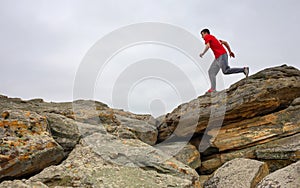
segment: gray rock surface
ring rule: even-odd
[[[116,119],[120,122],[113,133],[115,135],[116,135],[121,138],[133,138],[133,139],[137,138],[146,143],[150,145],[154,145],[156,143],[157,139],[158,132],[155,126],[151,124],[146,121],[119,115],[116,115]]]
[[[193,145],[189,143],[183,142],[171,142],[157,147],[161,150],[171,156],[173,156],[179,161],[189,166],[194,169],[196,169],[201,166],[201,163],[200,154],[197,148]]]
[[[0,184],[0,188],[47,188],[49,187],[44,184],[40,182],[33,182],[29,180],[15,180],[13,181],[5,181],[1,183]]]
[[[270,174],[264,178],[263,179],[257,186],[257,188],[271,188],[269,187],[276,188],[299,188],[300,186],[300,161],[297,162],[292,164],[282,169],[276,171]]]
[[[71,152],[68,158],[61,164],[57,166],[52,166],[45,169],[40,173],[30,178],[31,181],[36,182],[42,182],[50,187],[57,186],[82,187],[158,187],[199,187],[199,183],[197,179],[197,176],[192,169],[182,168],[182,172],[175,172],[174,167],[167,168],[162,166],[165,170],[159,170],[156,168],[142,168],[135,166],[130,166],[128,159],[123,159],[129,156],[121,157],[125,153],[120,152],[119,156],[110,156],[113,158],[109,161],[102,158],[101,152],[100,155],[86,143],[82,142],[81,144],[77,145],[75,149]],[[120,162],[122,160],[127,160],[128,164],[126,165],[119,165],[115,163],[118,157]],[[166,166],[171,164],[181,166],[183,166],[176,163],[169,162]],[[173,169],[175,173],[170,173],[167,169],[171,170]],[[98,137],[95,135],[91,135],[93,138]],[[132,163],[134,163],[135,159],[132,159]]]
[[[259,182],[269,173],[268,170],[267,166],[265,163],[249,159],[246,159],[238,158],[224,164],[224,165],[214,172],[213,176],[207,181],[205,182],[204,187],[205,188],[227,188],[231,187],[238,188],[254,188],[257,184]]]
[[[53,137],[56,141],[58,143],[64,148],[65,155],[72,151],[75,146],[78,142],[80,138],[80,133],[78,129],[77,122],[72,119],[66,117],[62,115],[53,113],[45,113],[45,115],[49,123],[51,132]]]
[[[185,176],[190,177],[197,177],[198,175],[195,171],[186,165],[174,159],[172,155],[169,155],[161,150],[144,143],[137,139],[119,139],[118,137],[108,134],[95,133],[91,135],[84,138],[84,142],[88,145],[103,159],[113,164],[124,166],[135,167],[139,167],[145,169],[153,169],[161,173],[166,173],[180,176],[181,177]]]

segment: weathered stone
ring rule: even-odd
[[[0,188],[47,188],[49,187],[44,184],[40,182],[33,182],[29,180],[15,180],[13,181],[4,181],[1,183],[0,184]]]
[[[268,162],[269,170],[270,172],[277,170],[290,164],[299,159],[299,152],[300,140],[300,134],[298,134],[276,140],[263,144],[252,146],[244,149],[233,151],[222,153],[217,153],[219,154],[209,156],[202,160],[202,164],[199,170],[202,174],[207,174],[211,173],[225,163],[236,158],[247,158],[260,160]],[[275,155],[279,151],[280,155]],[[267,155],[263,155],[268,151]]]
[[[299,188],[300,186],[300,161],[299,161],[295,163],[282,169],[276,171],[270,174],[264,178],[263,179],[257,186],[257,188],[265,188],[274,187],[278,188],[282,187],[291,188]]]
[[[46,118],[47,116],[47,120],[49,123],[51,132],[53,137],[64,149],[65,155],[67,155],[75,146],[78,142],[80,138],[80,133],[77,126],[77,122],[76,122],[72,119],[71,119],[59,114],[49,113],[45,113]]]
[[[206,159],[203,161],[201,161],[201,167],[199,168],[200,174],[210,174],[212,173],[217,169],[223,165],[221,164],[224,164],[222,160],[221,159],[221,155],[212,155],[214,156],[210,156],[210,158]]]
[[[300,140],[294,140],[299,143],[294,147],[286,147],[282,146],[276,147],[271,148],[261,149],[256,150],[256,157],[260,159],[273,160],[300,160]]]
[[[266,163],[269,169],[270,174],[271,173],[283,168],[295,162],[294,160],[286,160],[288,159],[282,160],[277,159],[275,160],[261,160],[261,161]]]
[[[291,108],[288,108],[275,113],[242,121],[225,126],[220,129],[208,131],[208,135],[217,135],[211,142],[213,147],[217,147],[221,151],[233,149],[239,149],[262,143],[265,143],[285,136],[292,135],[296,133],[300,132],[300,105],[296,106],[291,106]]]
[[[154,118],[149,115],[138,115],[128,112],[121,110],[110,109],[105,105],[99,102],[95,101],[86,101],[78,100],[72,104],[74,112],[74,119],[79,122],[94,125],[104,126],[108,133],[109,132],[121,138],[130,138],[135,139],[137,138],[148,144],[153,145],[157,142],[157,130],[154,124],[156,123]]]
[[[200,154],[196,147],[188,143],[184,142],[170,142],[172,143],[167,143],[161,146],[159,146],[159,149],[171,156],[173,156],[179,161],[189,166],[194,169],[195,169],[201,166]],[[175,152],[178,151],[177,153]]]
[[[82,139],[83,138],[84,138],[91,135],[95,133],[106,134],[107,132],[107,131],[103,126],[97,125],[93,125],[84,123],[76,122],[76,124],[80,133]]]
[[[116,115],[116,119],[120,122],[119,127],[118,125],[113,133],[115,135],[116,135],[121,138],[137,138],[146,143],[150,145],[154,145],[156,143],[157,139],[157,130],[155,126],[148,123],[142,120],[135,119],[124,116]]]
[[[200,183],[201,187],[204,187],[205,182],[209,180],[210,178],[210,176],[208,175],[200,175],[199,178]]]
[[[224,165],[214,172],[213,176],[207,181],[205,182],[204,187],[205,188],[216,188],[214,187],[223,188],[233,187],[236,188],[254,188],[257,184],[259,182],[269,173],[268,170],[267,166],[265,163],[249,159],[246,159],[238,158],[224,164]]]
[[[191,177],[198,177],[197,173],[192,169],[180,162],[174,159],[172,155],[171,156],[163,152],[159,149],[157,149],[137,139],[120,139],[112,135],[96,133],[86,137],[84,140],[95,152],[108,162],[113,163],[119,165],[123,165],[133,167],[140,167],[146,169],[154,169],[161,173],[166,173],[176,175]]]
[[[48,125],[45,117],[39,115],[34,112],[17,110],[13,111],[9,110],[10,117],[8,119],[0,121],[0,179],[19,177],[37,172],[50,165],[56,164],[62,160],[63,156],[63,150],[61,146],[57,144],[50,134]]]
[[[170,165],[169,170],[173,169],[174,173],[170,173],[165,166],[161,165],[161,168],[166,170],[159,170],[156,167],[142,168],[131,166],[127,164],[121,165],[116,164],[117,158],[127,158],[127,163],[131,159],[133,164],[136,160],[127,155],[127,157],[123,151],[119,151],[119,155],[113,155],[114,151],[108,151],[104,148],[105,152],[110,152],[110,156],[115,159],[107,160],[103,159],[103,153],[95,152],[96,148],[92,148],[84,142],[75,147],[75,149],[70,153],[68,158],[61,164],[57,166],[52,166],[45,169],[40,173],[29,179],[34,182],[39,181],[50,187],[59,186],[82,187],[160,187],[200,187],[197,175],[190,169],[181,167],[182,171],[175,172],[175,166],[177,166],[179,171],[179,163],[170,161],[164,165]],[[132,145],[136,145],[140,147],[142,146],[135,142],[141,142],[138,140],[128,139],[130,140],[122,140],[122,142]],[[97,136],[98,132],[96,135],[91,135],[94,139],[93,141],[100,139],[100,135],[105,137],[104,133]],[[115,142],[119,139],[112,139],[109,135],[110,142]],[[140,153],[135,154],[142,155],[141,149]],[[154,157],[154,154],[149,157]]]

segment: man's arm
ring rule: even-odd
[[[221,44],[223,44],[227,49],[231,58],[232,56],[234,59],[235,56],[233,52],[232,52],[230,47],[228,43],[226,41],[220,40]]]
[[[210,45],[211,44],[207,43],[204,50],[200,55],[201,59],[203,57],[206,52],[207,52],[210,47]]]

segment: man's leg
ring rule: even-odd
[[[211,88],[212,90],[216,90],[216,76],[218,73],[220,69],[219,64],[218,66],[217,60],[214,60],[209,69],[209,71],[208,71],[211,84]]]
[[[218,59],[217,59],[221,68],[223,73],[226,74],[242,73],[245,73],[245,68],[230,68],[228,64],[228,55],[226,54],[221,55]]]

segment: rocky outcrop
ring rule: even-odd
[[[297,133],[300,133],[300,71],[295,68],[284,65],[283,66],[266,69],[236,83],[226,90],[211,94],[207,94],[189,102],[181,105],[172,112],[166,115],[158,127],[159,134],[158,141],[162,142],[178,138],[191,137],[191,143],[197,147],[201,153],[202,166],[198,169],[201,174],[207,174],[211,173],[226,162],[238,157],[256,159],[265,161],[269,164],[271,172],[275,170],[289,164],[299,159],[299,142],[288,138],[298,138]],[[276,143],[280,143],[284,141],[284,146],[279,147]],[[293,142],[293,147],[289,146]]]
[[[300,161],[297,162],[289,166],[272,173],[264,178],[257,186],[257,188],[261,188],[278,187],[285,187],[296,188],[300,187]]]
[[[0,120],[0,169],[0,179],[5,179],[23,176],[39,171],[50,165],[56,164],[63,159],[63,149],[51,136],[47,122],[45,117],[39,115],[33,112],[18,110],[8,110],[3,113],[8,114]]]
[[[300,151],[300,70],[285,65],[278,67],[268,68],[236,83],[226,90],[211,94],[206,94],[179,106],[172,112],[155,119],[150,115],[138,115],[118,109],[113,109],[98,101],[84,100],[61,103],[46,102],[41,99],[35,99],[26,101],[16,98],[10,98],[0,95],[0,179],[0,187],[140,187],[241,187],[255,187],[260,180],[259,186],[279,185],[284,186],[298,186],[297,181]],[[20,180],[12,180],[17,178],[27,178]],[[285,174],[280,178],[278,173]]]
[[[240,81],[233,85],[228,89],[217,93],[217,94],[201,96],[191,102],[181,105],[172,112],[166,115],[165,119],[159,127],[159,140],[163,141],[175,131],[175,136],[183,136],[196,133],[202,133],[206,129],[208,125],[218,124],[221,117],[222,121],[220,125],[224,126],[236,123],[244,124],[248,124],[249,119],[263,116],[287,108],[292,102],[296,98],[300,97],[300,71],[292,67],[283,66],[264,70],[246,79]],[[266,125],[268,122],[270,118],[266,117],[266,119],[253,119],[253,122],[261,121],[260,125]],[[196,115],[197,118],[196,125],[194,128],[192,123]],[[180,130],[176,131],[177,125],[180,125]]]
[[[233,160],[226,163],[217,170],[215,171],[213,175],[209,180],[205,182],[204,187],[207,188],[216,188],[214,187],[223,188],[233,187],[236,188],[255,188],[258,182],[259,182],[263,179],[262,178],[269,174],[268,168],[266,163],[248,159],[240,159],[238,158]]]
[[[2,95],[0,106],[2,114],[1,137],[5,141],[11,139],[15,142],[2,142],[1,148],[5,153],[1,152],[1,175],[0,180],[27,177],[43,169],[43,171],[27,180],[2,181],[0,187],[28,187],[32,186],[47,187],[59,186],[90,187],[119,187],[123,185],[127,187],[150,187],[157,186],[164,187],[168,186],[179,187],[200,187],[197,171],[178,161],[171,155],[167,155],[159,149],[151,146],[156,143],[157,137],[156,121],[150,115],[137,115],[120,110],[111,109],[99,102],[87,101],[77,101],[73,103],[47,103],[40,100],[24,101],[20,99],[11,99]],[[65,157],[66,159],[59,166],[50,166],[61,162]]]

